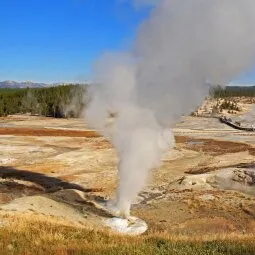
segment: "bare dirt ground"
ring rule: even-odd
[[[242,132],[233,129],[220,123],[217,119],[209,118],[183,117],[177,125],[173,128],[176,139],[176,147],[168,152],[163,159],[160,169],[152,171],[148,186],[141,192],[132,209],[132,214],[145,219],[149,226],[148,233],[163,232],[174,234],[194,235],[232,233],[238,233],[255,234],[255,134]],[[99,202],[105,201],[113,196],[117,180],[117,159],[115,151],[109,143],[94,131],[88,129],[82,119],[56,119],[39,117],[19,116],[12,116],[0,119],[0,225],[5,223],[7,215],[46,215],[48,219],[57,219],[68,222],[78,226],[92,228],[104,228],[103,219],[110,216],[98,206]]]

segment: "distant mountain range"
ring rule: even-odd
[[[26,87],[33,88],[38,88],[51,86],[49,84],[41,83],[37,83],[29,81],[24,82],[8,81],[3,81],[1,82],[0,83],[0,88],[28,88]]]
[[[20,82],[8,80],[0,82],[0,88],[39,88],[50,87],[54,86],[65,85],[74,84],[74,83],[64,83],[62,82],[49,84],[43,83],[39,83],[30,81]],[[221,87],[223,87],[227,86],[234,88],[238,88],[242,87],[253,88],[255,87],[255,85],[249,84],[226,84]],[[75,84],[86,85],[91,84],[91,82],[88,82],[84,83],[76,83]],[[217,85],[214,85],[210,84],[210,87],[214,87]]]
[[[41,88],[54,86],[65,85],[72,84],[70,83],[52,83],[54,84],[38,83],[29,81],[21,82],[12,81],[8,80],[9,81],[0,81],[0,88],[33,88]]]

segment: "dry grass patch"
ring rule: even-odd
[[[206,255],[210,254],[219,255],[223,254],[238,255],[255,254],[254,236],[250,235],[237,235],[205,236],[192,237],[184,236],[170,236],[164,232],[134,237],[121,236],[105,231],[100,231],[91,227],[83,228],[75,226],[68,222],[50,218],[45,216],[23,215],[18,217],[14,215],[2,215],[2,219],[3,225],[0,230],[0,254],[24,254],[28,255],[45,254],[49,255],[90,254],[90,255],[97,254],[144,254],[148,255],[153,254],[168,254],[181,255],[185,254],[189,255],[193,254]]]

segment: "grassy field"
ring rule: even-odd
[[[11,254],[34,255],[38,254],[57,255],[86,254],[92,255],[95,254],[107,254],[111,255],[128,254],[141,254],[152,255],[156,254],[191,255],[195,254],[204,255],[219,255],[223,254],[236,255],[250,255],[255,254],[254,236],[250,235],[239,235],[203,236],[192,237],[182,236],[170,236],[165,233],[156,233],[152,235],[144,235],[136,237],[130,237],[115,235],[111,233],[99,231],[87,228],[76,227],[67,222],[56,220],[46,220],[46,216],[25,215],[21,217],[7,215],[2,218],[2,225],[0,229],[0,254],[6,255]]]

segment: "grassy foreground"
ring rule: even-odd
[[[35,255],[37,254],[58,255],[87,254],[91,255],[96,254],[98,255],[103,254],[115,255],[124,254],[134,254],[138,255],[142,254],[151,255],[157,254],[190,255],[196,254],[203,255],[219,255],[223,254],[240,255],[254,255],[255,251],[254,236],[248,235],[232,235],[209,237],[204,236],[200,237],[171,236],[163,233],[157,233],[153,235],[146,235],[135,237],[128,237],[110,234],[111,233],[82,228],[73,226],[69,223],[59,221],[49,220],[45,221],[46,216],[26,216],[18,217],[10,216],[2,217],[2,225],[0,228],[0,254],[8,255],[9,254]]]

